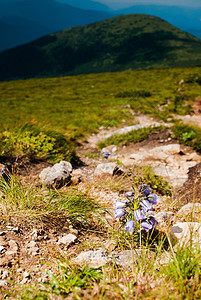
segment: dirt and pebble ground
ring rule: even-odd
[[[99,234],[85,231],[78,231],[67,224],[62,227],[51,228],[51,226],[45,226],[41,227],[40,224],[30,224],[24,225],[16,224],[16,226],[0,226],[0,287],[2,291],[0,295],[0,299],[4,297],[5,293],[3,291],[14,286],[14,283],[21,286],[27,283],[42,283],[48,280],[47,270],[56,268],[55,262],[62,257],[69,258],[73,257],[81,251],[99,247],[106,243],[109,239],[106,233]],[[92,136],[77,149],[77,152],[83,162],[83,166],[74,170],[74,183],[80,191],[88,190],[90,195],[95,198],[112,209],[115,202],[123,197],[122,185],[129,189],[132,185],[132,178],[119,177],[111,179],[111,176],[105,175],[94,181],[94,171],[97,165],[109,161],[100,157],[100,150],[96,145],[107,132],[107,129],[101,129],[99,133]],[[175,189],[172,200],[179,199],[180,202],[178,208],[187,203],[195,201],[201,203],[201,160],[198,159],[193,166],[189,168],[188,178],[183,185]],[[118,147],[116,153],[108,160],[111,161],[116,160],[120,161],[134,153],[137,153],[143,149],[147,151],[156,147],[174,144],[176,144],[169,127],[161,132],[155,134],[151,134],[147,140],[140,143],[126,145],[128,146]],[[22,164],[17,162],[15,169],[18,164],[18,174],[26,184],[40,184],[38,176],[42,169],[51,165],[46,162],[36,162]],[[58,243],[59,238],[71,233],[75,234],[77,238],[75,242],[67,246]],[[177,160],[182,159],[184,154],[192,154],[194,151],[188,147],[181,146],[181,151],[177,156]],[[138,116],[137,121],[141,124],[150,122],[150,124],[154,121],[145,116]],[[120,166],[127,170],[134,166],[136,162],[131,159],[126,166]],[[163,201],[156,210],[165,209]],[[115,180],[120,187],[114,188]],[[201,122],[199,117],[197,125],[201,126]],[[112,223],[112,217],[110,217],[107,222]],[[63,187],[64,192],[68,187]],[[145,160],[145,163],[150,162]]]

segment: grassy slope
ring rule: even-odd
[[[201,64],[201,41],[189,34],[185,33],[159,18],[146,15],[130,15],[126,16],[121,16],[104,21],[84,26],[69,29],[53,34],[44,37],[31,43],[0,53],[0,80],[4,80],[14,78],[27,78],[40,76],[45,77],[50,76],[71,75],[85,73],[94,73],[126,70],[131,69],[141,69],[177,67],[191,66]]]
[[[83,135],[86,135],[96,130],[101,126],[115,126],[125,120],[129,123],[133,118],[128,108],[123,107],[129,103],[134,110],[152,114],[156,117],[167,119],[169,113],[174,112],[175,106],[175,97],[179,96],[180,105],[186,102],[191,103],[195,97],[199,96],[201,92],[201,86],[196,83],[185,84],[183,90],[179,92],[176,89],[181,88],[178,83],[182,79],[190,78],[192,74],[200,74],[200,68],[166,69],[165,70],[131,71],[124,72],[90,75],[85,76],[83,75],[70,77],[43,79],[34,79],[22,81],[0,82],[1,98],[0,97],[1,112],[1,126],[2,130],[8,126],[17,126],[25,122],[32,122],[37,124],[46,126],[48,129],[61,131],[72,138],[77,138]],[[152,96],[144,98],[136,96],[132,96],[132,91],[149,91]],[[163,111],[156,109],[159,105],[163,106]],[[165,106],[168,102],[169,106]]]

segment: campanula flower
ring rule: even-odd
[[[126,207],[126,203],[120,201],[116,201],[116,205],[115,203],[116,209],[121,209]]]
[[[109,152],[105,152],[104,154],[104,158],[108,158],[111,154]]]
[[[125,213],[125,211],[124,210],[119,208],[119,209],[114,210],[115,217],[116,219],[122,217]]]
[[[129,220],[131,221],[127,221],[126,225],[125,230],[126,231],[132,234],[134,231],[134,225],[135,227],[134,222],[133,220]]]
[[[133,197],[134,196],[134,192],[126,192],[125,195],[125,197]]]
[[[143,221],[141,224],[142,228],[147,232],[151,229],[152,229],[152,225],[146,221]]]
[[[143,197],[144,196],[145,196],[149,195],[150,191],[150,187],[149,189],[148,185],[144,184],[141,184],[139,187],[139,191]]]
[[[149,201],[145,200],[141,200],[140,203],[142,211],[145,213],[153,209],[153,207],[150,203]]]
[[[141,210],[139,209],[138,209],[134,211],[134,216],[136,221],[138,222],[145,219],[145,218]]]
[[[155,194],[149,194],[147,198],[149,202],[151,202],[153,204],[157,204],[157,195]]]
[[[153,217],[151,217],[151,220],[150,218],[149,223],[153,226],[151,227],[156,227],[158,225],[158,221]]]

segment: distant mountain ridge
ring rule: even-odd
[[[111,9],[107,6],[99,2],[97,2],[89,0],[59,0],[55,0],[62,3],[68,4],[72,6],[88,10],[109,11],[109,12],[114,11]]]
[[[199,38],[201,39],[201,6],[199,7],[178,6],[174,5],[168,5],[168,3],[166,4],[161,5],[153,4],[137,4],[124,9],[119,10],[115,13],[120,14],[137,14],[135,13],[152,15],[163,19],[182,30],[194,34]]]
[[[0,50],[26,43],[44,35],[62,30],[71,27],[88,24],[97,21],[103,20],[111,17],[111,14],[101,11],[84,10],[80,8],[77,8],[67,4],[61,3],[55,0],[23,0],[5,1],[0,0]],[[28,27],[30,31],[28,35]]]
[[[122,71],[130,69],[137,70],[155,68],[184,67],[189,66],[201,65],[201,41],[195,37],[180,30],[161,19],[156,17],[136,14],[137,15],[125,15],[83,26],[67,29],[57,33],[48,35],[30,43],[15,48],[0,52],[0,80],[6,80],[23,78],[60,76],[92,73]]]

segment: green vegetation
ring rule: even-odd
[[[181,143],[193,147],[191,148],[197,151],[197,152],[201,152],[201,130],[199,127],[183,124],[179,123],[174,126],[173,127],[173,131],[177,140]]]
[[[159,126],[155,127],[150,126],[150,127],[138,129],[139,130],[134,130],[130,132],[125,134],[115,135],[109,138],[108,138],[102,142],[99,143],[99,147],[102,148],[112,144],[119,145],[127,145],[130,143],[135,143],[140,142],[147,139],[149,134],[154,133],[161,131],[164,127],[163,126]]]
[[[31,222],[38,224],[46,224],[51,227],[54,226],[61,225],[68,219],[75,226],[87,226],[90,224],[93,228],[101,219],[100,212],[102,207],[99,205],[91,198],[86,193],[78,191],[73,187],[64,192],[55,190],[55,191],[44,190],[39,187],[25,184],[16,176],[11,176],[8,184],[3,179],[0,184],[0,190],[4,192],[4,197],[0,198],[1,205],[0,212],[0,220],[1,224],[6,224],[25,225]]]
[[[169,299],[176,299],[179,295],[180,299],[199,299],[201,296],[201,282],[200,275],[201,267],[200,260],[201,256],[200,252],[199,245],[193,247],[192,242],[187,245],[178,247],[176,253],[172,257],[167,265],[163,269],[162,267],[161,273],[165,276],[168,285],[173,285],[175,290],[173,297]]]
[[[145,166],[141,167],[136,167],[131,170],[130,171],[133,177],[134,184],[137,186],[145,182],[154,190],[160,194],[163,195],[167,195],[171,196],[173,192],[173,188],[172,187],[167,181],[163,179],[163,177],[156,174],[154,172],[149,166]]]
[[[58,78],[40,79],[35,79],[20,81],[0,82],[1,97],[0,101],[2,118],[0,123],[1,127],[0,133],[1,137],[0,148],[0,155],[28,155],[31,153],[40,158],[46,158],[54,162],[58,157],[69,158],[76,162],[73,152],[77,141],[98,130],[100,126],[109,127],[113,127],[123,123],[127,125],[135,124],[134,116],[131,113],[131,109],[136,113],[140,112],[151,115],[156,118],[166,120],[171,117],[173,113],[183,114],[192,109],[193,104],[201,93],[201,86],[196,82],[189,82],[190,76],[197,76],[200,71],[200,67],[195,68],[139,71],[129,71],[117,73],[96,74],[90,75]],[[37,142],[38,137],[43,136],[43,142]],[[178,82],[184,78],[184,84],[180,86]],[[142,135],[146,135],[145,131]]]
[[[44,159],[48,160],[53,163],[59,162],[62,160],[66,160],[79,164],[79,159],[76,155],[73,149],[75,145],[70,141],[69,141],[60,133],[55,132],[51,131],[47,132],[41,128],[35,126],[31,124],[25,124],[20,128],[15,128],[10,131],[3,131],[0,135],[1,142],[0,147],[0,154],[7,157],[21,157],[25,156],[31,159]]]
[[[127,70],[144,70],[156,68],[184,67],[201,65],[201,41],[197,38],[180,30],[159,18],[147,15],[137,14],[120,16],[103,21],[83,26],[67,29],[60,32],[48,35],[28,44],[23,45],[0,53],[0,80],[8,80],[21,78],[46,77],[107,72],[113,72]]]

